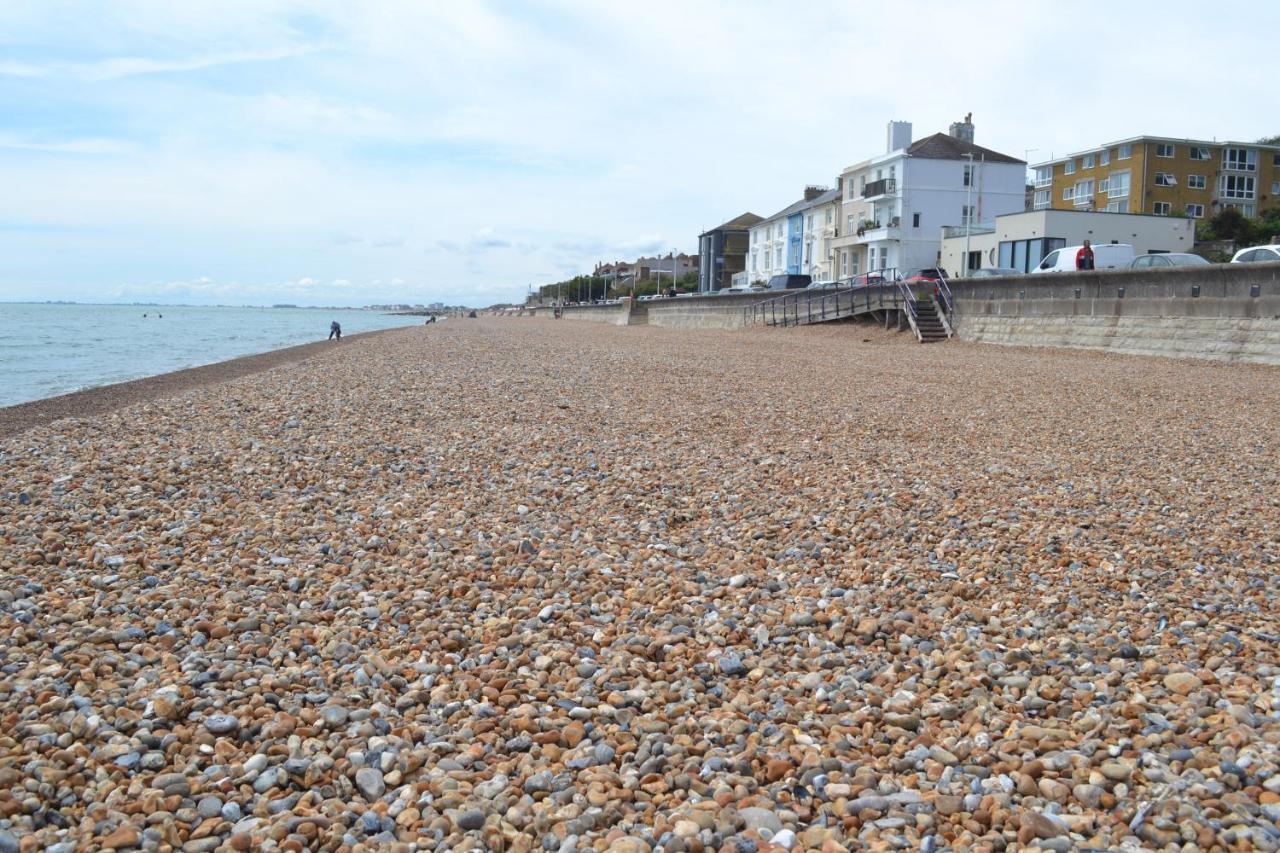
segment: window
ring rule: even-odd
[[[1109,178],[1103,178],[1098,181],[1097,188],[1097,193],[1104,193],[1108,191],[1109,185]]]
[[[1204,217],[1204,205],[1191,203],[1193,204],[1187,204],[1185,210],[1187,216],[1194,219],[1199,219]]]
[[[1193,146],[1189,148],[1190,159],[1194,160],[1205,161],[1210,160],[1210,153],[1208,147],[1201,147]]]
[[[1099,154],[1099,165],[1104,166],[1109,165],[1111,157],[1110,149],[1104,149]]]
[[[1273,166],[1279,168],[1280,168],[1280,152],[1278,152],[1273,154]]]
[[[1223,175],[1220,179],[1220,193],[1224,198],[1253,199],[1255,191],[1255,180],[1254,176],[1232,175]]]
[[[1132,156],[1132,145],[1130,144],[1119,145],[1117,151],[1117,159],[1121,160],[1128,159]]]
[[[1176,186],[1177,182],[1175,175],[1173,173],[1163,172],[1157,172],[1155,176],[1155,186]]]
[[[1224,148],[1222,158],[1222,168],[1227,170],[1248,171],[1255,171],[1257,167],[1257,153],[1256,149],[1234,148]]]
[[[961,222],[962,225],[970,225],[974,224],[974,218],[976,214],[976,207],[967,205],[962,205]]]
[[[1109,198],[1123,198],[1129,196],[1130,186],[1130,170],[1123,171],[1113,172],[1109,175],[1108,181],[1107,192]]]
[[[854,216],[850,214],[846,216],[846,234],[853,233],[854,229]]]
[[[867,176],[864,174],[859,177],[859,192],[865,190],[867,179],[866,181]]]
[[[812,254],[812,241],[808,241],[805,243],[804,250],[803,263],[806,267],[811,264]]]
[[[814,218],[813,214],[808,214],[806,218],[806,229],[811,231],[814,226]]]
[[[848,268],[849,254],[847,250],[842,250],[840,254],[840,261],[841,277],[847,277],[848,273]]]
[[[1168,202],[1154,202],[1153,207],[1153,214],[1160,216],[1167,216],[1171,211],[1171,204]]]
[[[1249,204],[1227,203],[1223,207],[1239,210],[1243,216],[1252,218],[1255,214],[1255,205]]]
[[[1042,209],[1050,207],[1051,201],[1051,190],[1046,189],[1035,191],[1033,203],[1033,209]]]
[[[781,246],[778,246],[775,250],[775,267],[781,268],[783,264],[783,250]]]
[[[965,164],[963,170],[963,186],[971,186],[972,178],[972,173],[973,167],[969,164]]]
[[[1064,175],[1073,175],[1076,171],[1076,161],[1072,159],[1065,162],[1064,167]]]
[[[825,212],[825,225],[831,225],[833,221],[833,208],[828,207]]]
[[[1094,181],[1090,179],[1077,182],[1074,188],[1074,204],[1077,206],[1085,206],[1092,203],[1094,191]]]
[[[858,253],[853,252],[850,259],[849,272],[853,275],[857,275],[859,272],[859,267],[860,259]]]
[[[1035,187],[1040,188],[1051,186],[1053,177],[1053,170],[1051,165],[1046,167],[1038,167],[1035,172]]]
[[[1082,161],[1081,168],[1086,169],[1094,168],[1095,164],[1095,155],[1091,153],[1083,156]]]
[[[1277,181],[1273,181],[1271,191],[1273,196],[1276,195],[1280,195],[1280,180],[1275,180]]]
[[[757,252],[753,250],[751,253],[751,268],[754,273],[758,268],[757,256]]]
[[[1188,188],[1193,189],[1206,189],[1206,179],[1204,175],[1197,175],[1193,174],[1188,176],[1187,181]]]
[[[1062,195],[1062,201],[1070,201],[1074,200],[1075,186],[1063,188]]]
[[[1129,203],[1128,198],[1116,201],[1110,201],[1106,206],[1106,212],[1125,213],[1129,213]]]
[[[1163,158],[1173,158],[1175,155],[1175,146],[1167,143],[1158,143],[1156,146],[1156,157]]]
[[[913,214],[913,228],[919,228],[920,226],[921,214],[917,212]]]

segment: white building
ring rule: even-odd
[[[1194,244],[1194,221],[1188,218],[1136,214],[1048,209],[1022,212],[997,217],[993,226],[973,230],[966,239],[964,228],[950,228],[942,241],[941,266],[950,272],[962,269],[967,245],[970,269],[1000,267],[1031,272],[1049,252],[1066,246],[1081,245],[1086,238],[1095,244],[1126,243],[1133,246],[1135,256],[1155,252],[1189,252]]]
[[[870,270],[891,269],[905,275],[916,269],[938,265],[943,226],[992,224],[997,216],[1025,209],[1026,162],[973,144],[973,123],[967,121],[953,124],[949,133],[938,133],[911,143],[912,128],[910,122],[889,122],[886,153],[846,168],[840,177],[843,188],[841,234],[832,241],[836,279],[849,278]]]
[[[767,282],[771,276],[783,274],[808,274],[816,281],[830,280],[830,242],[836,233],[841,195],[839,188],[832,190],[816,186],[805,187],[804,197],[750,228],[745,278],[749,282]]]

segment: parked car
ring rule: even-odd
[[[781,274],[770,277],[768,284],[768,289],[772,290],[789,289],[803,289],[807,287],[811,284],[812,280],[811,276],[806,274]]]
[[[1280,261],[1280,245],[1271,244],[1239,250],[1232,258],[1231,263],[1242,263],[1273,262]]]
[[[745,293],[762,292],[768,288],[752,285],[734,285],[728,288],[720,290],[719,293],[731,294],[738,293]]]
[[[972,278],[1018,276],[1023,274],[1021,271],[1014,268],[992,267],[988,267],[970,271],[967,277]]]
[[[874,271],[855,276],[850,280],[850,286],[857,287],[882,284],[889,280],[886,276],[885,271]]]
[[[1186,266],[1202,266],[1209,265],[1209,261],[1201,256],[1190,253],[1155,253],[1135,257],[1131,264],[1132,269],[1163,269]]]
[[[915,284],[919,283],[936,282],[947,278],[945,271],[939,268],[924,268],[916,271],[906,278],[906,282]]]
[[[807,289],[824,289],[837,288],[841,286],[839,282],[831,281],[813,281],[807,287]]]
[[[1132,244],[1110,243],[1091,246],[1093,248],[1095,269],[1128,268],[1134,257]],[[1031,274],[1076,271],[1076,254],[1084,246],[1069,246],[1050,252],[1032,272]]]

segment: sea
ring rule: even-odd
[[[48,303],[0,303],[0,407],[325,339],[332,320],[340,323],[344,335],[423,323],[425,318],[351,309],[62,304]]]

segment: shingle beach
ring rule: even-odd
[[[1280,371],[1270,368],[960,344],[929,345],[870,327],[755,332],[691,332],[495,317],[397,330],[316,349],[303,360],[72,419],[30,424],[0,442],[0,849],[296,849],[725,851],[897,849],[1280,848],[1280,625],[1275,574],[1280,552]]]

